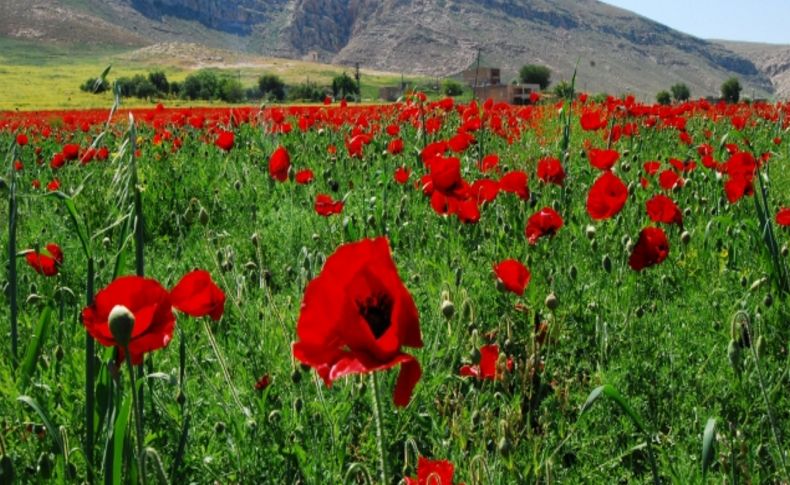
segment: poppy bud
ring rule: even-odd
[[[596,229],[595,227],[591,225],[587,225],[585,229],[585,234],[587,238],[592,240],[595,237],[596,233]]]
[[[787,246],[789,245],[784,245],[781,250],[781,254],[783,257],[787,257],[790,252],[790,248]]]
[[[108,248],[110,247],[111,241],[109,237],[104,237],[102,241],[102,244],[104,248]]]
[[[51,478],[52,472],[53,467],[52,460],[49,453],[45,452],[39,456],[37,463],[37,477],[47,479]]]
[[[549,309],[553,311],[554,310],[558,307],[559,303],[557,296],[552,292],[547,296],[545,300],[545,304]]]
[[[569,277],[574,280],[576,279],[578,271],[574,264],[569,269]]]
[[[209,220],[209,215],[205,208],[201,207],[200,209],[198,218],[200,222],[204,226],[208,224]]]
[[[640,305],[636,310],[636,314],[637,318],[641,318],[644,314],[644,310]]]
[[[728,347],[728,358],[733,369],[739,377],[741,373],[740,349],[735,340],[730,340]]]
[[[603,268],[607,273],[611,273],[612,269],[612,262],[608,254],[603,256],[602,263]]]
[[[128,308],[122,305],[115,305],[112,309],[109,315],[109,327],[112,335],[118,345],[122,347],[127,347],[129,344],[134,326],[135,321],[135,317]]]
[[[300,382],[302,378],[302,374],[298,368],[293,371],[291,375],[291,379],[294,384],[298,384]]]
[[[629,172],[631,167],[629,163],[627,162],[623,162],[625,163],[621,164],[621,168],[623,172]]]
[[[251,237],[251,242],[253,246],[257,248],[259,245],[260,239],[258,234],[257,233],[253,233]]]
[[[687,231],[683,231],[683,233],[681,235],[681,241],[684,245],[688,245],[689,244],[691,240],[691,236],[689,232]]]
[[[501,454],[506,455],[510,452],[511,448],[511,443],[509,439],[505,436],[503,436],[499,441],[497,445],[497,449]]]
[[[275,424],[280,421],[281,417],[281,412],[278,410],[273,410],[268,416],[267,420],[268,419],[269,423]]]
[[[0,483],[7,483],[9,484],[14,483],[15,476],[15,472],[12,460],[9,456],[3,455],[0,459]]]
[[[453,316],[455,311],[454,304],[449,300],[443,300],[441,305],[441,309],[442,313],[445,317],[445,318],[449,319]]]
[[[756,339],[755,346],[755,353],[759,359],[762,355],[762,351],[764,344],[764,339],[762,335],[761,335]]]
[[[184,390],[179,390],[176,396],[176,401],[180,406],[184,405],[186,401],[186,397],[183,391]]]
[[[214,433],[219,435],[224,433],[226,429],[226,426],[224,422],[218,421],[220,422],[215,423],[214,429]]]
[[[241,189],[241,181],[237,180],[234,185],[235,190],[238,191]]]
[[[55,357],[58,362],[62,361],[65,355],[63,347],[61,345],[57,345],[55,352]]]
[[[772,296],[770,293],[766,295],[763,301],[763,305],[767,308],[769,308],[772,306],[773,300]]]

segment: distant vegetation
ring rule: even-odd
[[[551,77],[551,72],[549,68],[545,66],[530,64],[522,67],[519,72],[519,78],[523,84],[538,84],[542,90],[547,88],[549,86]]]

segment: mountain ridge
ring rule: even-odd
[[[480,50],[484,63],[501,67],[504,82],[516,78],[519,66],[528,63],[545,64],[553,70],[553,80],[568,79],[578,69],[579,88],[586,91],[631,92],[651,99],[656,92],[680,81],[688,84],[694,96],[716,96],[722,82],[732,75],[740,78],[747,92],[759,97],[790,94],[790,77],[773,73],[779,63],[766,61],[765,56],[724,42],[700,40],[628,11],[593,0],[239,0],[233,3],[216,0],[8,0],[0,8],[0,36],[80,43],[103,42],[135,47],[173,41],[200,43],[212,47],[297,59],[310,54],[325,62],[346,65],[358,63],[373,69],[436,76],[450,76],[474,64]]]

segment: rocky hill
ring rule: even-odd
[[[726,48],[752,61],[759,70],[769,78],[773,86],[775,97],[782,99],[790,99],[790,45],[783,45],[727,41],[715,41]]]
[[[454,74],[475,64],[479,49],[483,64],[502,67],[504,80],[515,78],[518,68],[525,63],[542,63],[552,68],[554,80],[568,79],[577,67],[580,88],[587,91],[632,92],[647,98],[679,81],[689,85],[694,96],[716,95],[722,81],[731,76],[740,77],[748,93],[766,97],[774,93],[773,75],[760,59],[727,44],[710,42],[677,32],[661,24],[595,0],[238,0],[230,3],[222,0],[5,0],[0,7],[0,36],[80,43],[110,43],[132,46],[143,46],[166,41],[197,42],[208,46],[292,58],[310,55],[321,61],[349,65],[359,62],[363,66],[397,72],[443,76]]]

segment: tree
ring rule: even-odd
[[[722,84],[721,89],[722,98],[726,101],[730,103],[737,103],[739,100],[742,87],[739,81],[736,77],[732,77],[727,80]]]
[[[573,88],[569,82],[563,80],[554,86],[553,91],[554,95],[558,98],[565,99],[570,99],[573,95]]]
[[[203,99],[208,100],[213,99],[219,96],[220,80],[215,72],[204,69],[188,76],[184,81],[181,88],[182,94],[186,99]]]
[[[665,90],[662,90],[656,94],[656,102],[662,105],[669,105],[671,102],[671,96],[669,92]]]
[[[258,80],[258,86],[262,96],[271,99],[280,101],[285,98],[285,84],[278,76],[270,74],[264,74]]]
[[[82,91],[95,94],[102,93],[110,89],[110,84],[106,80],[99,77],[100,78],[90,78],[85,81],[80,87]]]
[[[316,84],[307,82],[302,84],[290,87],[288,94],[288,99],[295,101],[307,101],[316,102],[323,101],[326,95],[323,90],[319,88]]]
[[[159,93],[165,95],[170,93],[170,85],[167,78],[165,73],[160,70],[149,72],[148,76],[148,80],[156,89]]]
[[[141,75],[133,77],[134,87],[134,96],[142,99],[146,99],[155,96],[158,92],[156,86],[145,77]]]
[[[686,84],[682,83],[677,83],[670,88],[673,98],[677,101],[682,102],[688,100],[690,97],[690,90]]]
[[[460,96],[463,92],[463,86],[459,83],[451,79],[443,80],[442,87],[442,91],[445,95],[453,97],[456,96]]]
[[[223,101],[231,103],[237,103],[244,100],[244,89],[240,81],[234,78],[226,78],[221,81],[219,89],[219,96]]]
[[[332,90],[333,94],[336,99],[340,93],[340,98],[344,98],[350,94],[359,94],[359,88],[354,79],[349,76],[344,72],[343,74],[335,77],[332,82]]]
[[[549,68],[545,66],[530,64],[522,67],[519,72],[519,77],[522,83],[531,84],[538,84],[541,89],[546,89],[550,83],[551,72]]]

